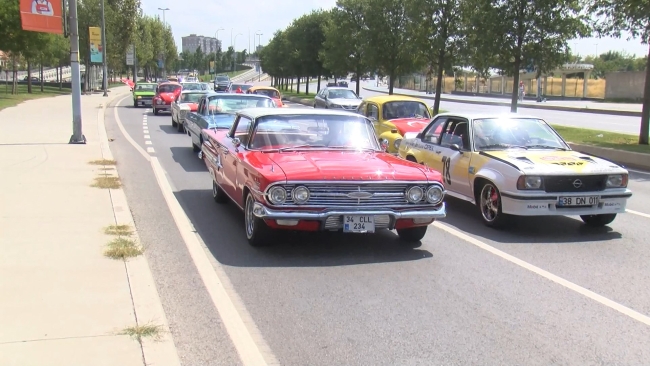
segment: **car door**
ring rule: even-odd
[[[224,185],[221,187],[234,199],[240,201],[240,197],[237,194],[237,171],[239,163],[241,159],[242,151],[247,145],[250,126],[251,128],[251,119],[245,116],[239,115],[228,134],[228,137],[220,147],[220,152],[223,170]],[[239,146],[234,143],[238,138]]]
[[[315,97],[314,99],[315,101],[314,107],[317,108],[318,108],[322,107],[323,103],[323,97],[326,89],[322,89]]]
[[[440,135],[447,122],[447,116],[435,118],[422,132],[419,136],[419,146],[417,154],[417,161],[424,165],[429,167],[437,171],[442,172],[442,159],[440,153],[435,153],[440,150]]]
[[[467,197],[472,197],[472,193],[470,187],[470,174],[469,170],[471,157],[470,125],[468,119],[454,117],[448,119],[447,123],[440,137],[440,145],[439,149],[441,158],[442,172],[446,187],[448,191]]]
[[[199,103],[196,113],[192,113],[187,119],[187,128],[189,132],[193,143],[199,146],[200,142],[201,121],[204,120],[204,115],[206,108],[206,99],[202,98]]]

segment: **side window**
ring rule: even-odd
[[[357,109],[357,113],[365,116],[366,107],[366,103],[365,102],[361,102]]]
[[[249,118],[244,116],[240,116],[234,132],[234,137],[240,139],[242,146],[248,146],[249,132],[252,122]]]
[[[377,120],[378,120],[378,116],[379,114],[377,105],[373,104],[369,104],[368,103],[366,116],[372,119]]]
[[[439,138],[443,127],[448,118],[445,117],[439,117],[433,121],[427,128],[423,134],[422,138],[422,142],[434,144],[439,144]]]
[[[201,98],[200,103],[199,101],[199,105],[197,109],[197,110],[199,114],[203,115],[205,114],[206,98]]]
[[[441,138],[441,146],[447,148],[454,144],[459,145],[463,149],[468,149],[469,147],[468,122],[464,120],[450,120],[443,130]]]

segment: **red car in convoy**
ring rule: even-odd
[[[182,89],[182,85],[177,82],[164,82],[160,83],[156,89],[156,94],[152,102],[152,106],[154,115],[158,115],[162,111],[166,111],[171,112],[171,105],[173,101],[175,101],[180,94]]]
[[[276,229],[303,231],[329,230],[350,233],[372,233],[380,229],[395,229],[402,240],[409,242],[422,240],[431,222],[446,216],[444,200],[445,192],[440,173],[425,166],[401,159],[383,151],[386,147],[379,144],[371,121],[366,117],[348,112],[318,109],[253,108],[239,111],[233,124],[228,128],[204,129],[202,150],[199,156],[204,160],[213,180],[213,197],[216,202],[223,203],[231,200],[244,211],[245,233],[249,243],[254,246],[265,244],[274,236],[269,232]]]

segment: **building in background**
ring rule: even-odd
[[[196,52],[196,48],[200,48],[203,53],[207,54],[216,52],[221,46],[221,42],[217,39],[213,37],[198,36],[195,34],[191,34],[188,36],[182,37],[182,51],[192,53]]]

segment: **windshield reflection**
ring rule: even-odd
[[[549,125],[541,119],[529,118],[505,118],[501,119],[482,119],[474,120],[474,132],[473,134],[475,150],[483,150],[513,148],[536,149],[567,149],[566,145]]]
[[[427,107],[424,103],[416,101],[392,101],[384,104],[383,109],[383,119],[387,120],[405,118],[430,118],[429,112]]]

